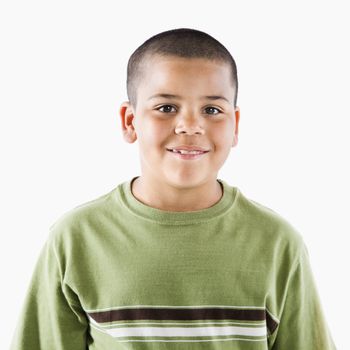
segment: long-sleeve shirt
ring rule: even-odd
[[[308,252],[301,234],[281,216],[271,209],[248,198],[239,189],[218,178],[223,188],[223,195],[217,203],[207,209],[185,212],[166,211],[148,206],[135,198],[130,188],[133,179],[120,184],[109,192],[91,201],[82,204],[64,213],[50,226],[47,240],[38,259],[13,339],[11,350],[166,350],[209,349],[222,350],[331,350],[335,349],[325,318],[310,265]]]

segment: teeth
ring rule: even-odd
[[[202,151],[190,150],[173,150],[173,152],[184,154],[199,154],[203,153]]]

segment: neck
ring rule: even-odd
[[[174,211],[181,212],[202,210],[210,207],[217,203],[221,198],[223,194],[222,186],[215,178],[215,180],[193,188],[187,189],[179,189],[167,184],[161,184],[157,181],[148,181],[142,176],[135,179],[132,183],[131,189],[134,197],[144,204],[157,209],[168,211]]]

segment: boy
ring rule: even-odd
[[[122,103],[120,113],[123,136],[129,144],[138,140],[141,164],[141,175],[121,184],[107,194],[73,209],[65,214],[50,227],[50,236],[39,258],[12,345],[12,350],[51,349],[70,350],[87,349],[170,349],[329,350],[335,348],[325,320],[309,263],[307,249],[300,234],[284,219],[272,210],[245,197],[240,190],[217,178],[218,172],[238,140],[239,109],[237,105],[237,75],[235,62],[229,52],[215,39],[203,32],[182,28],[161,33],[149,39],[134,52],[128,63],[127,90],[129,101]]]

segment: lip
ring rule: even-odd
[[[209,152],[210,151],[200,146],[196,146],[192,145],[193,146],[185,145],[180,145],[182,146],[170,147],[172,148],[167,148],[167,151],[171,153],[176,157],[183,160],[193,160],[202,158],[205,154]],[[203,153],[195,154],[183,154],[176,152],[171,151],[174,150],[182,150],[199,151]]]
[[[178,145],[180,146],[171,147],[167,147],[168,152],[169,151],[174,150],[185,150],[194,151],[209,152],[209,150],[208,149],[201,146],[193,145]]]
[[[204,152],[199,154],[185,154],[177,153],[170,151],[168,151],[176,157],[180,159],[187,160],[192,160],[199,159],[205,156],[208,152]]]

